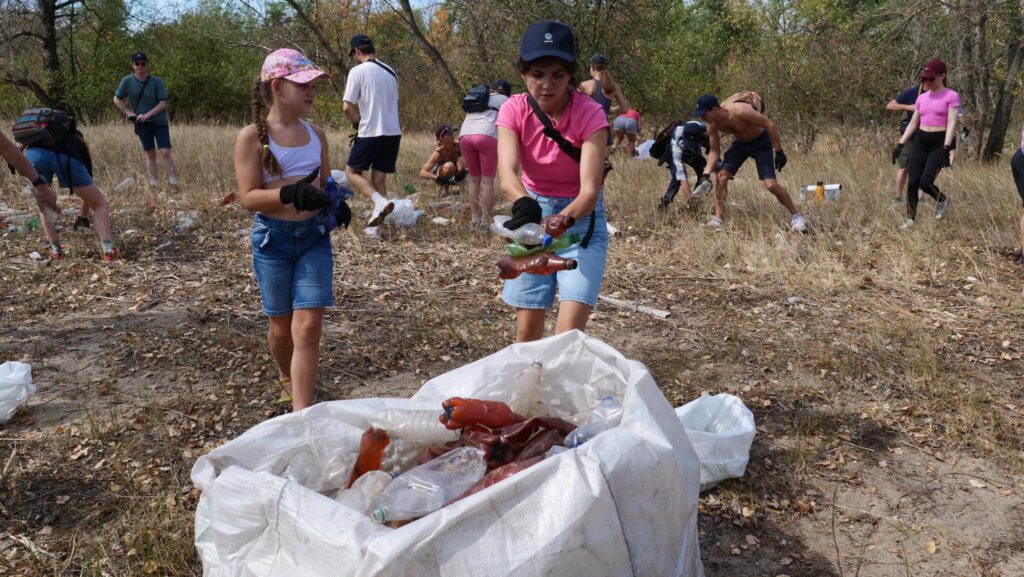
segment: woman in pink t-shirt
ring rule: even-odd
[[[521,41],[518,68],[528,92],[512,96],[502,107],[498,116],[498,168],[503,192],[513,204],[513,216],[505,225],[512,230],[551,214],[561,214],[575,218],[576,224],[564,234],[581,236],[581,243],[556,254],[577,260],[578,268],[549,275],[525,274],[505,282],[502,295],[505,301],[517,309],[517,343],[542,338],[546,312],[553,304],[557,288],[560,304],[555,333],[585,328],[588,317],[596,303],[604,273],[608,240],[602,196],[603,169],[609,126],[603,109],[591,99],[575,91],[573,77],[576,66],[576,44],[571,28],[561,22],[541,21],[528,26]],[[545,134],[545,121],[553,128]],[[552,135],[563,139],[561,147]]]
[[[934,183],[939,171],[950,164],[950,151],[953,146],[960,102],[959,94],[945,87],[946,67],[944,61],[936,59],[928,62],[921,73],[922,91],[915,104],[915,111],[893,154],[893,163],[899,157],[904,145],[913,137],[914,141],[908,165],[907,220],[901,225],[902,229],[911,228],[916,218],[919,189],[936,199],[935,219],[942,219],[948,211],[949,200]]]

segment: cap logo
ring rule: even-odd
[[[550,33],[545,33],[544,38],[545,43],[551,43],[553,39],[552,34]]]

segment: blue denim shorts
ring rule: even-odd
[[[548,275],[523,274],[516,278],[504,281],[502,297],[505,302],[517,308],[532,309],[548,309],[553,305],[557,288],[559,301],[572,301],[584,303],[592,308],[596,306],[605,268],[608,244],[607,224],[602,191],[593,215],[579,219],[565,234],[578,234],[581,238],[586,235],[591,219],[595,219],[593,233],[587,248],[582,248],[578,245],[555,254],[559,256],[576,259],[579,265],[576,269]],[[530,191],[529,195],[539,202],[544,216],[559,213],[575,199],[568,198],[539,196]]]
[[[297,309],[329,307],[334,304],[332,285],[333,259],[329,235],[326,229],[326,217],[320,214],[304,221],[285,221],[268,217],[257,213],[254,218],[251,236],[253,252],[253,265],[262,296],[264,314],[268,316],[287,316]]]
[[[169,149],[172,147],[170,138],[169,127],[165,125],[156,124],[152,122],[146,122],[135,125],[135,131],[143,147],[144,151],[151,151],[157,148],[162,149]]]
[[[59,186],[63,188],[78,187],[84,187],[92,185],[94,181],[84,164],[72,158],[68,164],[69,156],[48,150],[29,146],[23,153],[36,170],[47,182],[51,182],[54,175],[58,178]],[[70,184],[68,180],[70,167]]]

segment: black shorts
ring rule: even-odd
[[[735,139],[729,150],[724,154],[722,170],[734,176],[748,158],[753,158],[756,164],[759,180],[775,179],[774,158],[773,145],[766,129],[761,135],[746,143]]]
[[[384,173],[396,173],[396,164],[400,145],[401,135],[392,136],[360,137],[355,140],[348,158],[347,165],[358,170],[372,169]]]

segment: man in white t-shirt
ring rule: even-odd
[[[358,131],[347,162],[347,175],[349,180],[358,191],[372,201],[374,207],[367,226],[376,227],[394,209],[394,203],[386,198],[386,176],[395,172],[401,137],[398,112],[398,79],[393,69],[376,59],[375,49],[371,38],[364,34],[356,34],[350,41],[350,55],[360,63],[349,70],[343,100],[343,111]],[[364,171],[372,169],[370,181],[363,175]]]

